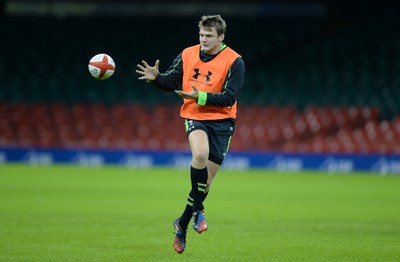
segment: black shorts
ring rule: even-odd
[[[206,132],[208,136],[209,144],[209,160],[219,165],[221,165],[228,151],[230,143],[231,137],[233,135],[235,127],[235,119],[211,120],[195,120],[185,119],[186,135],[188,136],[192,131],[200,129]]]

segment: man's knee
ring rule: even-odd
[[[193,152],[192,158],[192,162],[196,163],[194,164],[203,167],[205,167],[207,164],[208,158],[208,154],[207,150],[200,150],[196,152]]]

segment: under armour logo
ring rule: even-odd
[[[202,76],[206,78],[206,82],[210,82],[211,78],[209,77],[212,75],[212,71],[211,73],[209,70],[207,74],[201,73],[200,73],[198,68],[196,68],[194,69],[195,73],[193,76],[193,78],[197,79],[199,77],[197,76]]]

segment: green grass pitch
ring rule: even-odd
[[[181,255],[175,253],[172,246],[174,236],[172,222],[183,210],[189,190],[189,176],[186,169],[161,168],[143,169],[132,169],[114,166],[100,167],[0,165],[0,261],[400,261],[400,176],[382,176],[364,173],[340,174],[331,175],[318,172],[289,173],[266,170],[254,170],[238,171],[221,169],[206,201],[206,217],[209,229],[206,233],[197,234],[189,227],[186,251]]]

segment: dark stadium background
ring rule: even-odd
[[[26,161],[33,163],[74,162],[90,164],[101,164],[119,156],[107,155],[114,151],[122,153],[124,159],[116,163],[134,161],[133,165],[152,164],[146,157],[165,158],[164,152],[184,152],[188,149],[182,121],[178,116],[180,99],[172,93],[164,93],[137,79],[134,67],[143,59],[152,64],[157,59],[161,60],[160,70],[165,70],[184,47],[197,43],[197,22],[202,14],[221,14],[228,23],[226,43],[242,54],[247,68],[245,84],[240,94],[236,134],[232,141],[230,152],[246,154],[243,159],[251,164],[252,159],[258,159],[255,166],[289,169],[319,168],[337,171],[367,170],[400,173],[400,29],[399,5],[390,1],[316,1],[145,1],[13,1],[2,1],[0,11],[0,162]],[[91,77],[87,69],[88,60],[97,53],[107,53],[115,59],[117,70],[109,80],[99,81]],[[140,155],[145,151],[147,156],[126,160],[126,156]]]

